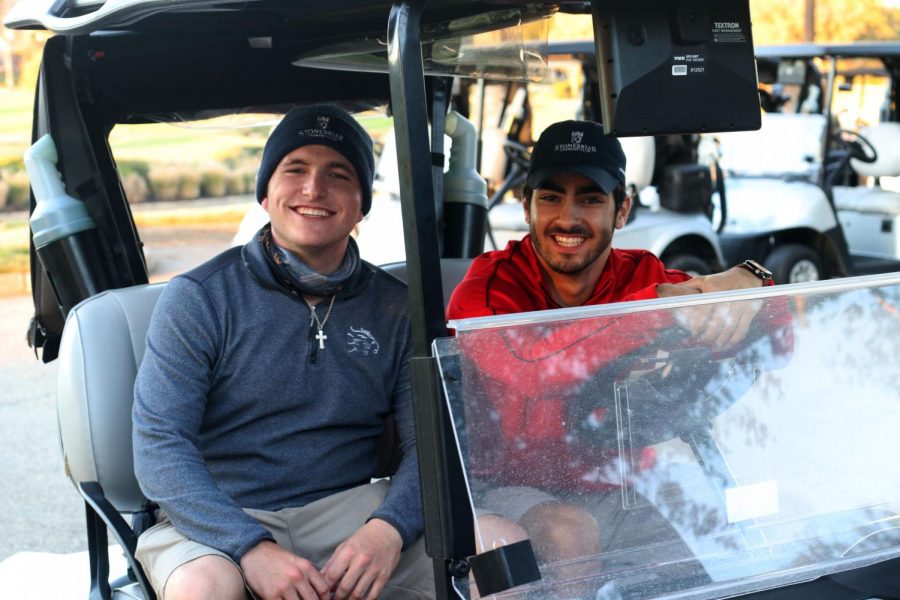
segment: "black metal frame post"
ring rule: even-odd
[[[443,182],[444,170],[447,160],[443,134],[446,127],[446,114],[448,109],[451,91],[451,86],[447,78],[439,77],[431,77],[428,83],[429,87],[426,93],[430,93],[431,118],[432,132],[438,132],[438,135],[431,134],[432,177],[433,181],[435,216],[435,221],[438,232],[438,248],[439,256],[443,257],[447,255],[446,246],[447,242],[446,237],[447,232],[443,198]]]
[[[428,135],[428,120],[420,35],[421,16],[427,0],[417,0],[393,4],[388,24],[388,58],[398,162],[409,290],[411,303],[413,357],[411,367],[418,457],[421,482],[427,553],[433,558],[437,598],[446,599],[454,596],[452,576],[466,576],[469,567],[464,558],[474,554],[474,534],[472,516],[467,503],[458,500],[464,489],[461,468],[450,431],[450,420],[447,407],[441,400],[436,361],[431,356],[431,341],[446,335],[438,237],[431,153]]]
[[[112,598],[113,588],[109,580],[109,561],[108,532],[111,532],[121,548],[128,564],[128,574],[116,581],[115,586],[124,585],[130,581],[136,581],[140,586],[145,600],[156,600],[155,592],[135,555],[137,542],[137,536],[118,511],[110,502],[98,482],[81,482],[78,486],[79,491],[85,501],[89,558],[91,576],[89,600],[108,600]]]
[[[412,305],[413,354],[417,357],[430,356],[430,344],[433,339],[446,335],[443,306],[443,294],[440,270],[440,258],[431,164],[431,149],[428,136],[428,117],[419,29],[421,14],[426,0],[414,2],[395,3],[391,11],[388,26],[388,58],[395,132],[398,154],[398,165],[408,279]]]
[[[48,40],[43,52],[40,75],[35,97],[35,114],[33,122],[32,143],[48,132],[54,137],[59,155],[58,168],[69,194],[82,201],[100,233],[98,240],[101,245],[100,260],[85,266],[93,272],[105,274],[103,278],[113,288],[147,283],[148,275],[137,232],[128,204],[121,187],[107,138],[112,124],[96,113],[93,104],[84,100],[93,96],[89,68],[91,61],[90,39],[86,36],[70,37],[57,36]],[[29,335],[32,346],[44,348],[43,361],[50,362],[56,358],[65,317],[48,278],[32,245],[31,254],[32,291],[38,319]],[[35,201],[32,196],[30,211],[35,210]]]

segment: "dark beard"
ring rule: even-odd
[[[536,234],[533,222],[529,227],[532,243],[537,253],[553,271],[563,274],[570,275],[578,274],[593,265],[610,245],[615,226],[612,226],[607,243],[599,243],[587,254],[566,259],[561,259],[557,257],[552,257],[545,250],[543,246],[543,239]],[[578,226],[567,230],[556,228],[547,231],[547,237],[556,234],[578,234],[586,236],[590,233]]]

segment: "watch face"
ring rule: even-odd
[[[754,260],[748,259],[743,264],[746,268],[763,280],[768,280],[772,278],[772,274],[770,271]]]

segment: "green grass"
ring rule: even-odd
[[[118,161],[141,161],[150,164],[201,164],[249,155],[261,150],[269,131],[277,122],[277,117],[270,115],[250,115],[183,124],[120,125],[115,128],[109,138],[114,156]],[[0,166],[20,161],[30,143],[33,101],[32,92],[0,90]],[[218,209],[193,209],[187,207],[169,211],[142,211],[139,204],[134,206],[134,217],[139,227],[183,227],[201,223],[211,226],[238,223],[247,207],[235,206]],[[0,273],[28,271],[28,222],[4,220],[0,211]],[[392,119],[388,117],[363,115],[359,121],[375,137],[383,137],[392,128]]]
[[[277,117],[270,115],[247,115],[190,123],[172,124],[119,125],[110,134],[110,143],[116,160],[137,160],[155,163],[198,164],[205,162],[217,162],[262,148],[269,130],[277,123]],[[0,164],[21,158],[30,144],[33,101],[32,92],[0,90]],[[390,130],[392,118],[366,115],[359,120],[374,136],[380,136]]]
[[[187,206],[168,209],[141,205],[132,206],[135,222],[139,229],[156,228],[206,227],[216,228],[226,226],[235,230],[252,202],[219,206]],[[27,220],[4,220],[0,213],[0,274],[9,273],[23,273],[29,271],[29,233]]]
[[[27,246],[24,247],[10,247],[8,248],[0,247],[0,273],[19,273],[26,272],[30,269],[29,260],[29,250]]]
[[[0,164],[4,164],[12,160],[20,160],[30,143],[32,116],[32,104],[33,94],[29,92],[2,90],[0,94]]]
[[[29,271],[29,238],[27,222],[20,220],[12,221],[0,219],[0,273],[25,272]]]
[[[138,228],[157,227],[183,227],[200,225],[212,227],[227,225],[237,227],[246,213],[248,206],[256,202],[251,202],[232,205],[207,207],[185,207],[168,210],[142,210],[133,206],[135,222]]]

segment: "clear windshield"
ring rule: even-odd
[[[900,481],[892,460],[900,454],[900,391],[900,277],[893,275],[770,288],[754,298],[735,293],[685,301],[652,301],[454,322],[457,337],[435,341],[445,391],[452,411],[473,507],[481,527],[475,536],[486,550],[512,540],[494,536],[484,519],[498,516],[524,529],[535,549],[543,580],[508,593],[511,598],[536,590],[543,597],[577,598],[713,598],[796,582],[900,556]],[[713,341],[703,340],[713,330],[730,332]]]

